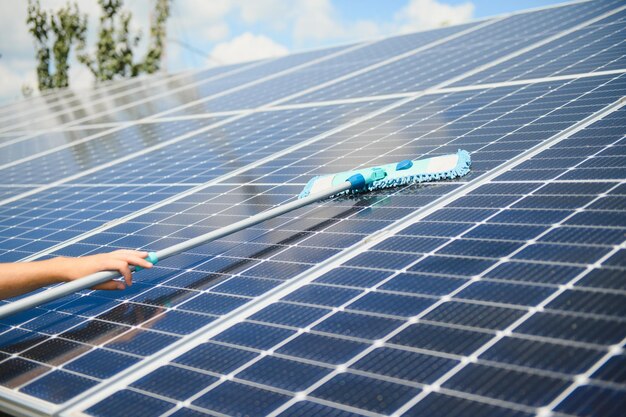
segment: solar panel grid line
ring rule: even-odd
[[[594,15],[604,12],[616,3],[597,3],[598,8],[594,9],[588,4],[565,7],[559,10],[563,16],[557,16],[555,10],[551,12],[552,19],[537,13],[526,16],[514,16],[483,31],[473,33],[451,44],[406,60],[379,71],[373,71],[319,92],[313,93],[306,99],[316,101],[332,98],[379,94],[424,88],[449,78],[461,72],[490,62],[496,58],[519,49],[535,41],[543,35],[547,36],[567,28],[568,23],[574,25]],[[530,33],[526,30],[536,24],[535,33]],[[497,42],[499,38],[509,39],[511,42]]]
[[[34,137],[52,132],[67,132],[78,131],[88,129],[109,128],[116,127],[122,123],[115,123],[111,124],[106,124],[83,126],[76,126],[72,128],[64,129],[50,129],[46,131],[23,131],[15,136],[8,136],[6,141],[0,138],[0,148],[7,147],[30,139]]]
[[[271,61],[271,60],[262,60],[238,66],[233,69],[218,73],[207,78],[193,82],[189,85],[185,85],[146,97],[142,98],[131,103],[120,106],[114,106],[103,112],[92,114],[81,119],[73,120],[63,123],[55,128],[64,127],[70,127],[76,125],[76,120],[87,120],[98,115],[107,113],[119,110],[123,106],[129,106],[134,103],[148,102],[156,98],[166,95],[194,86],[200,85],[228,77]],[[140,85],[134,88],[128,90],[124,89],[116,94],[108,95],[103,98],[79,103],[68,108],[64,108],[54,113],[45,115],[46,120],[75,111],[83,110],[86,105],[102,104],[125,97],[129,97],[140,92],[150,91],[161,84],[166,85],[171,82],[189,75],[185,73],[174,75],[157,80],[156,84],[152,82],[145,85]],[[6,127],[4,130],[0,129],[0,132],[12,130],[16,125]],[[29,126],[27,121],[17,125],[20,126]],[[206,71],[205,68],[197,72]],[[10,118],[15,118],[12,114]]]
[[[363,48],[369,45],[369,41],[342,48],[335,52],[320,56],[291,67],[278,71],[272,74],[263,76],[233,87],[211,94],[211,95],[187,102],[171,109],[164,111],[145,117],[146,120],[152,120],[162,114],[166,114],[172,111],[189,106],[196,103],[210,100],[238,91],[252,87],[267,80],[274,79],[320,62],[323,62],[351,51]],[[108,114],[109,112],[99,114],[92,114],[83,119],[69,123],[74,124],[83,123],[103,114]],[[130,103],[124,106],[119,106],[110,112],[134,106],[137,103]],[[267,61],[262,61],[253,65],[255,66],[267,63]],[[281,58],[276,58],[270,61],[276,61]],[[167,90],[166,95],[172,92]],[[189,88],[185,86],[180,89]]]
[[[285,403],[287,404],[285,405],[279,409],[278,409],[271,415],[276,415],[280,413],[283,410],[287,409],[289,405],[289,403]],[[435,308],[430,308],[425,311],[433,311],[431,310]],[[460,292],[461,288],[463,288],[466,286],[462,286],[459,290],[459,292],[455,291],[456,293]],[[379,286],[378,285],[373,287],[373,289],[377,288]],[[402,411],[397,411],[395,415],[401,412]],[[309,327],[303,329],[305,330],[305,331],[309,329]],[[546,300],[546,305],[549,301],[550,300]],[[406,409],[410,408],[407,404]],[[357,358],[358,358],[362,357],[361,356],[360,354]],[[387,281],[388,280],[384,280],[383,283]],[[444,301],[449,301],[446,299],[444,299]],[[351,300],[350,304],[354,301],[352,300]],[[341,306],[340,308],[337,310],[341,310]],[[328,381],[331,378],[327,378]],[[608,257],[610,255],[607,255],[607,259]],[[470,283],[466,284],[469,285],[469,284]],[[556,296],[557,295],[553,296],[556,297]],[[396,332],[392,333],[395,334],[395,333]],[[322,384],[321,382],[320,385]]]
[[[2,110],[0,114],[6,115],[11,113],[23,111],[33,107],[41,107],[48,106],[49,103],[57,101],[66,95],[70,95],[72,92],[65,89],[59,89],[57,90],[47,90],[42,92],[38,95],[34,95],[30,97],[25,97],[21,100],[16,102],[7,103],[2,106]]]
[[[573,63],[558,71],[556,74],[565,71],[570,68],[581,62],[587,61],[611,49],[616,46],[622,45],[624,42],[623,40],[615,45],[610,45],[605,48],[595,52],[589,55],[580,61]],[[608,66],[622,57],[620,55],[612,60],[607,62],[598,68],[602,68]],[[606,35],[598,40],[594,40],[594,43],[599,42],[614,36],[614,32]],[[575,53],[581,50],[582,46],[577,49],[574,49],[571,53]],[[555,58],[547,63],[544,65],[554,62]],[[603,28],[600,25],[599,29]]]
[[[469,357],[425,389],[412,400],[406,403],[399,409],[394,412],[393,416],[399,416],[410,409],[428,394],[439,391],[445,381],[460,371],[466,364],[477,362],[480,355],[496,343],[503,337],[512,333],[512,331],[536,312],[541,310],[553,300],[583,277],[585,273],[582,273],[548,297],[536,307],[529,308],[527,313],[504,330],[498,331],[488,344],[484,344],[481,348],[477,350]],[[424,310],[393,331],[387,334],[383,340],[379,340],[361,352],[335,371],[329,374],[307,389],[305,395],[310,394],[330,380],[339,373],[344,371],[353,364],[364,357],[376,348],[381,346],[410,325],[418,321],[444,303],[452,300],[455,296],[478,280],[481,276],[476,276]],[[450,240],[395,273],[407,271],[413,264],[417,264],[420,260],[433,254],[454,240]],[[285,411],[297,401],[292,400],[285,403],[267,417],[274,417]],[[395,277],[395,274],[371,287],[371,290],[375,290]],[[619,248],[615,248],[596,263],[600,265],[603,261],[610,258]],[[355,299],[351,299],[335,310],[340,311],[354,303]],[[616,345],[615,351],[619,351],[621,345],[626,339]],[[495,264],[480,275],[487,273],[499,264]],[[363,292],[354,298],[364,297],[367,292]],[[520,247],[519,249],[511,253],[510,257],[524,248]],[[561,221],[559,225],[574,215],[574,213]],[[552,229],[548,229],[537,238],[548,233]],[[310,330],[310,325],[302,329],[306,331]],[[496,213],[484,220],[486,221],[496,215]],[[588,206],[597,200],[597,198],[591,201]],[[300,334],[294,334],[293,339]],[[464,234],[473,229],[469,228]],[[514,203],[509,204],[510,208]],[[327,315],[335,314],[332,312]]]
[[[609,106],[609,109],[604,109],[607,111],[611,110],[610,109],[611,108],[615,106],[615,103],[613,106]],[[591,122],[591,120],[588,120],[586,124],[590,124]],[[581,130],[584,126],[581,125],[578,126]],[[248,312],[251,312],[250,309],[245,310]],[[597,118],[598,117],[600,116],[596,114]],[[522,161],[517,162],[520,163],[524,161]],[[509,167],[507,166],[506,168],[508,169]],[[572,133],[574,132],[570,132],[570,134]],[[457,194],[454,195],[457,196]],[[311,273],[311,271],[308,272]],[[594,119],[593,117],[592,120]],[[502,169],[505,170],[507,169]],[[602,113],[601,111],[600,113]],[[315,273],[314,275],[316,275]],[[561,138],[562,140],[562,137]]]
[[[100,187],[109,187],[112,185],[109,183],[71,183],[63,185],[64,187],[71,188],[78,188],[91,187],[95,188]],[[160,183],[157,185],[163,186],[180,187],[199,186],[205,183],[184,182],[186,183]],[[18,188],[25,187],[29,187],[36,186],[42,184],[22,184],[18,185],[14,185],[6,186],[11,188],[14,187]],[[116,186],[123,187],[137,187],[137,183],[116,183]],[[234,185],[232,186],[243,185],[238,183],[223,184],[226,185]],[[146,184],[146,186],[156,186],[153,184]],[[269,185],[267,184],[258,184],[261,185]]]
[[[295,98],[304,96],[310,93],[354,77],[372,70],[379,68],[407,57],[429,49],[434,48],[451,40],[464,36],[469,33],[476,31],[506,18],[502,17],[494,19],[493,18],[487,19],[482,23],[461,31],[420,46],[414,49],[368,66],[355,71],[322,83],[290,95],[283,97],[265,105],[262,107],[274,107],[286,103]]]
[[[171,116],[161,117],[154,119],[142,119],[134,121],[134,123],[139,124],[147,124],[156,122],[167,121],[191,120],[207,118],[216,117],[230,116],[238,114],[244,111],[251,111],[251,113],[257,113],[263,111],[267,111],[269,110],[255,108],[255,109],[238,110],[218,111],[210,112],[197,115],[189,115]]]
[[[539,411],[538,416],[547,416],[557,414],[555,413],[562,414],[554,410],[566,399],[566,398],[573,394],[576,389],[589,383],[592,375],[610,360],[616,356],[624,353],[623,345],[626,344],[626,337],[617,344],[613,346],[606,352],[604,356],[600,359],[584,373],[577,376],[567,388],[549,404],[543,407]],[[610,387],[613,384],[608,384],[598,381],[594,381],[594,385],[606,385]],[[624,389],[623,385],[616,384],[611,388]]]
[[[316,139],[322,139],[342,129],[337,129],[337,130],[326,132],[327,133],[320,135],[322,136]],[[388,108],[394,108],[404,103],[404,101],[395,104],[391,104]],[[387,110],[383,109],[382,109],[374,113],[383,113]],[[335,146],[339,145],[344,142],[342,141],[337,143],[336,142]],[[142,212],[137,212],[137,215],[143,214],[144,211],[140,211]],[[292,152],[297,149],[292,149],[288,152]],[[302,142],[301,145],[306,145],[307,143]],[[362,120],[356,120],[355,122],[356,123]],[[207,183],[207,185],[211,185],[213,183]],[[195,190],[192,192],[196,192],[200,190]],[[278,157],[278,155],[275,155],[274,158]],[[383,140],[384,138],[384,137],[380,139],[378,140]],[[299,144],[296,148],[300,148]],[[73,244],[73,240],[69,242]],[[365,118],[370,118],[367,116],[365,116]],[[203,189],[207,187],[201,187]],[[305,158],[301,158],[300,160],[304,159]],[[350,125],[354,124],[354,123],[350,124]],[[259,165],[261,164],[257,164],[255,165]],[[237,172],[234,174],[238,174]],[[58,247],[54,247],[57,248],[58,250]],[[113,223],[110,224],[113,225]],[[169,199],[168,202],[170,201]]]
[[[626,6],[623,6],[584,22],[569,29],[555,34],[527,47],[473,69],[467,72],[431,88],[427,88],[426,91],[441,89],[448,85],[451,85],[461,80],[465,79],[517,56],[540,47],[550,42],[554,41],[575,31],[588,26],[602,19],[617,13],[625,8]],[[418,50],[398,56],[388,62],[385,61],[364,69],[310,88],[302,92],[293,94],[287,97],[277,100],[278,104],[286,102],[298,97],[337,83],[364,73],[419,52],[428,48],[419,49]],[[482,25],[472,27],[461,33],[464,34],[472,32],[516,14],[512,14],[496,18]],[[458,34],[455,34],[436,42],[440,44],[456,38]]]
[[[528,52],[530,52],[544,45],[559,39],[567,35],[592,24],[596,22],[626,9],[626,6],[620,6],[601,15],[594,17],[570,28],[554,34],[554,35],[544,38],[532,44],[480,66],[475,68],[448,81],[447,85],[451,85],[462,80],[504,62]]]
[[[93,398],[93,396],[90,397]],[[183,350],[184,352],[184,349]]]
[[[286,77],[280,80],[284,82],[287,87],[279,87],[277,83],[271,84],[265,83],[259,86],[260,89],[265,88],[265,93],[272,96],[276,99],[280,98],[281,92],[283,96],[289,92],[293,93],[294,91],[303,90],[301,84],[304,83],[308,86],[310,86],[323,81],[321,80],[316,80],[315,77],[324,79],[329,78],[324,74],[313,74],[313,79],[311,79],[312,71],[301,71],[301,72],[294,74],[300,77],[296,80],[300,82],[293,81],[295,77]],[[234,108],[255,107],[260,104],[258,101],[254,104],[248,104],[250,100],[254,101],[251,97],[245,98],[240,94],[235,97],[231,96],[224,100],[221,100],[217,105],[221,105],[232,106],[229,108]],[[355,65],[350,63],[351,55],[346,55],[346,61],[342,62],[332,63],[339,67],[336,71],[342,72],[344,70],[348,70]],[[184,111],[187,113],[192,113],[190,112],[201,113],[207,110],[207,105],[199,106],[197,105]],[[379,50],[384,43],[384,41],[380,44],[374,43],[370,50],[376,50],[377,47]],[[328,69],[319,66],[311,69],[312,70],[329,72]],[[407,35],[395,39],[397,42],[399,38],[404,38],[412,35]],[[367,61],[373,61],[373,59],[367,57]],[[233,99],[235,101],[239,100],[239,103],[233,103]],[[391,55],[391,53],[386,53],[383,55]],[[363,57],[357,57],[362,61]],[[457,30],[463,29],[460,26]],[[275,90],[279,90],[277,94]],[[337,74],[338,77],[341,74]],[[281,90],[289,90],[287,91],[283,91]],[[230,100],[227,104],[226,102]]]
[[[99,215],[104,215],[114,209],[121,214],[134,211],[137,206],[127,201],[128,195],[132,195],[139,190],[148,201],[154,200],[157,195],[161,198],[165,198],[169,195],[178,192],[176,189],[168,190],[169,187],[173,188],[177,185],[169,185],[165,184],[156,186],[132,184],[127,187],[118,184],[112,193],[111,184],[106,184],[104,189],[97,189],[92,192],[88,198],[81,197],[77,194],[83,191],[85,187],[75,187],[79,191],[73,192],[64,188],[64,192],[69,191],[70,197],[63,200],[59,199],[41,199],[40,203],[43,207],[50,203],[54,205],[58,211],[54,214],[40,214],[36,215],[33,213],[25,218],[25,221],[40,219],[39,228],[44,229],[49,228],[51,223],[66,218],[71,218],[72,214],[64,216],[60,214],[64,208],[70,207],[77,203],[81,205],[81,210],[90,211],[102,203],[97,199],[101,199],[115,202],[115,206],[108,209],[108,211],[99,211]],[[72,227],[66,226],[60,229],[54,228],[48,233],[53,235],[57,232],[61,233]],[[14,231],[12,237],[18,239],[23,237],[21,233]],[[1,234],[4,240],[12,234],[5,232]],[[44,234],[39,234],[38,238],[44,240],[47,236]],[[67,235],[64,235],[59,243],[68,239]],[[95,226],[91,226],[87,229],[82,228],[79,230],[89,230]],[[20,226],[17,221],[13,222],[16,227]],[[185,189],[190,187],[190,185],[182,185]],[[105,224],[103,220],[96,224]],[[15,247],[14,250],[20,250],[20,247]],[[31,187],[21,187],[28,190]],[[59,239],[51,239],[55,242]],[[94,186],[93,188],[102,188]]]
[[[132,331],[132,329],[130,329],[127,331]],[[123,337],[123,335],[122,335],[119,337]],[[105,321],[107,320],[103,320],[101,321]],[[40,377],[44,377],[42,376],[44,375],[40,376]],[[45,342],[46,341],[42,342],[45,343]]]
[[[0,203],[1,205],[1,201]]]
[[[109,124],[94,125],[84,126],[80,126],[64,129],[65,128],[57,129],[52,128],[47,130],[30,130],[10,132],[0,135],[0,144],[2,147],[13,144],[15,142],[20,142],[33,136],[40,135],[52,132],[53,133],[79,131],[89,129],[93,129],[113,127],[120,123],[111,123]]]
[[[213,117],[238,115],[244,111],[252,113],[308,108],[314,106],[329,106],[343,104],[358,103],[368,101],[380,101],[406,98],[417,94],[430,95],[477,90],[507,86],[513,86],[564,80],[568,80],[626,73],[626,68],[610,70],[554,76],[479,84],[446,87],[408,92],[339,99],[301,103],[290,103],[274,105],[267,107],[263,106],[252,109],[219,111],[201,114],[196,114],[160,117],[154,120],[150,119],[143,119],[130,122],[105,123],[101,124],[78,125],[59,129],[63,131],[102,127],[113,127],[121,123],[125,123],[129,125],[140,124],[150,124],[157,121],[162,122],[200,119]],[[30,133],[34,135],[43,133],[42,131]],[[17,138],[20,141],[28,138]]]
[[[474,351],[472,355],[442,376],[432,385],[431,389],[436,391],[448,380],[457,374],[469,364],[479,362],[479,356],[485,352],[506,336],[510,336],[514,330],[524,323],[538,312],[544,311],[547,305],[586,276],[590,269],[586,269],[564,285],[560,285],[558,289],[537,305],[529,308],[526,313],[503,330],[498,330],[493,338]],[[439,305],[451,300],[462,291],[478,280],[485,274],[492,270],[510,257],[521,251],[533,241],[529,241],[523,246],[511,253],[508,258],[503,258],[480,274],[459,287],[444,300]],[[409,410],[432,391],[426,390],[402,406],[396,413],[400,415]],[[626,337],[610,349],[596,365],[594,369],[616,354],[621,351],[621,345],[626,342]],[[594,266],[598,267],[617,252],[626,242],[625,240],[620,246],[614,248],[595,262]],[[567,395],[562,394],[548,405],[540,410],[540,414],[550,411],[560,403]],[[585,381],[585,376],[575,381],[568,390],[573,391],[580,383]],[[536,237],[540,238],[554,229],[554,225]],[[572,213],[557,224],[562,224],[577,213]],[[583,207],[591,206],[591,202]],[[619,185],[614,185],[613,189]],[[597,201],[597,196],[593,201]]]
[[[566,36],[558,42],[549,43],[532,55],[522,55],[517,59],[503,63],[487,73],[479,74],[464,81],[465,84],[474,84],[501,81],[514,79],[561,74],[584,63],[590,64],[596,59],[597,63],[591,68],[587,65],[588,72],[602,70],[623,59],[624,53],[619,51],[623,44],[620,33],[624,31],[623,24],[620,20],[622,14],[618,12],[585,28],[581,29]],[[564,62],[565,66],[560,66],[554,71],[550,69],[550,65],[560,60]],[[614,37],[616,42],[608,43]],[[600,46],[594,48],[595,43]],[[602,48],[603,43],[606,47]],[[583,72],[579,70],[575,72]]]
[[[46,190],[58,185],[64,184],[68,182],[87,175],[132,159],[136,157],[184,140],[197,134],[202,133],[244,117],[248,115],[247,113],[242,113],[222,120],[173,138],[144,149],[133,154],[116,160],[110,161],[99,166],[89,169],[83,171],[34,189],[29,192],[14,196],[0,201],[0,206],[31,196],[41,191]],[[131,122],[130,126],[134,125]]]
[[[9,416],[30,417],[39,417],[47,414],[49,410],[43,400],[34,399],[31,404],[28,405],[29,408],[24,408],[22,404],[18,403],[4,402],[4,401],[0,403],[0,412],[6,412]],[[0,392],[7,389],[3,387],[0,387]]]
[[[12,113],[36,107],[46,107],[59,100],[74,94],[78,91],[70,89],[52,89],[50,90],[45,90],[29,97],[24,97],[20,100],[12,103],[7,103],[0,106],[0,115],[8,113]],[[128,84],[132,85],[146,81],[146,77],[132,77],[132,78],[110,81],[103,81],[93,87],[93,89],[89,89],[89,93],[96,93],[105,90],[114,90],[122,88],[126,88]],[[184,74],[193,72],[194,70],[189,71],[182,71],[179,73],[166,75],[169,77],[174,77],[183,76]],[[154,75],[155,80],[160,79],[164,74],[158,73]],[[84,92],[87,90],[80,89],[78,92]],[[195,71],[201,71],[205,68],[203,68]]]
[[[254,81],[250,83],[206,97],[185,103],[179,106],[146,117],[147,120],[151,120],[158,119],[171,113],[173,113],[198,104],[206,102],[233,92],[242,90],[251,86],[270,80],[277,78],[283,75],[288,74],[313,65],[317,64],[353,51],[365,48],[375,43],[377,41],[368,41],[326,56],[289,69]],[[268,104],[259,107],[266,107],[270,104]]]
[[[44,150],[37,153],[33,153],[27,156],[7,162],[3,164],[0,164],[0,170],[6,169],[20,164],[21,163],[36,159],[62,150],[86,143],[92,140],[96,140],[104,136],[121,130],[132,125],[129,123],[124,123],[100,132],[85,136],[81,139],[75,141],[71,141],[65,144]],[[19,141],[20,143],[32,138],[26,137]],[[4,144],[0,144],[0,149],[8,145]]]
[[[30,137],[51,132],[66,132],[84,129],[87,128],[103,128],[114,127],[120,124],[129,122],[111,122],[109,123],[102,123],[86,125],[85,126],[81,125],[62,127],[57,128],[52,126],[47,129],[40,128],[12,130],[0,134],[0,141],[3,145],[7,142],[14,141],[18,142],[30,138]]]
[[[128,84],[130,80],[134,80],[134,84],[140,84],[130,89],[120,88],[118,85],[117,91],[112,94],[107,90],[108,95],[91,100],[92,99],[83,100],[78,104],[74,104],[66,106],[52,113],[43,114],[48,118],[57,117],[75,111],[84,110],[87,104],[91,105],[98,104],[105,104],[110,101],[127,97],[131,97],[139,93],[145,92],[149,92],[156,87],[165,86],[178,81],[196,73],[200,74],[208,69],[205,68],[189,72],[185,72],[169,75],[165,77],[152,79],[148,78],[137,77],[121,81],[120,85]],[[218,68],[221,72],[200,80],[193,81],[190,85],[200,85],[239,73],[240,72],[271,61],[271,59],[265,59],[244,64],[236,65],[230,69],[225,69],[229,67]],[[88,92],[96,96],[102,91],[107,87],[97,87],[93,92]],[[146,101],[164,93],[155,93],[155,94],[136,101]],[[190,86],[184,85],[167,91],[169,93],[175,92]],[[67,94],[75,94],[79,92],[73,90],[68,90]],[[76,101],[74,96],[69,98]],[[12,115],[11,119],[16,118]],[[68,125],[65,122],[63,126]],[[109,111],[115,110],[110,108]]]
[[[521,85],[533,84],[553,81],[570,80],[600,76],[613,75],[626,73],[626,69],[617,69],[615,70],[601,71],[589,73],[585,73],[573,74],[526,79],[480,84],[445,87],[435,91],[429,92],[426,94],[435,94],[470,91],[479,89]],[[401,95],[407,95],[412,93],[404,93]],[[391,95],[394,97],[397,95]]]
[[[304,109],[312,107],[319,107],[358,103],[373,101],[386,101],[407,98],[416,94],[422,94],[421,90],[416,92],[392,94],[342,99],[316,102],[300,103],[292,103],[268,107],[260,106],[255,108],[236,110],[221,111],[197,114],[166,116],[153,119],[144,119],[138,120],[132,123],[139,124],[148,124],[157,122],[201,119],[219,116],[227,116],[236,115],[245,112],[249,112],[250,114],[288,110],[300,109]],[[83,127],[90,127],[93,125],[87,125]],[[620,73],[623,71],[617,71],[614,73]],[[428,94],[437,94],[435,92]]]
[[[33,260],[66,246],[108,229],[113,226],[127,221],[193,194],[236,177],[246,172],[255,167],[260,166],[281,156],[289,154],[335,134],[386,112],[403,104],[405,101],[389,104],[389,105],[352,120],[333,129],[324,132],[309,139],[259,159],[242,167],[231,170],[229,173],[206,182],[162,201],[106,224],[105,227],[98,228],[51,248],[43,253],[39,253],[32,257],[28,257],[27,260]]]

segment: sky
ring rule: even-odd
[[[563,0],[517,0],[513,1],[473,0],[173,0],[167,28],[167,41],[164,67],[169,72],[285,55],[294,52],[430,29],[444,25],[455,24],[509,12],[561,3]],[[27,0],[0,0],[0,105],[22,98],[22,85],[36,86],[34,46],[26,25]],[[124,7],[133,14],[132,30],[147,35],[149,28],[150,14],[155,0],[124,0]],[[88,16],[88,45],[95,46],[100,10],[97,0],[77,0],[79,10]],[[90,71],[72,57],[70,64],[70,85],[77,89],[88,88],[94,83]],[[66,4],[68,0],[39,0],[45,10],[55,10]],[[145,35],[139,46],[140,53],[145,50]]]

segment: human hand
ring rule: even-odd
[[[75,258],[63,257],[54,259],[60,280],[67,281],[78,279],[97,272],[109,270],[118,271],[124,278],[126,285],[122,282],[113,280],[97,285],[92,289],[107,290],[122,290],[132,285],[132,274],[130,270],[130,265],[139,266],[148,269],[154,266],[144,258],[148,257],[148,252],[131,250],[118,250],[112,252],[93,255]]]

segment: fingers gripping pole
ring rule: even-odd
[[[145,259],[153,265],[156,265],[159,259],[157,253],[153,252],[149,252],[147,257]],[[145,269],[140,266],[135,266],[134,268],[134,272],[141,271],[139,270]]]
[[[153,264],[183,252],[234,233],[323,199],[350,190],[357,190],[364,187],[365,181],[355,175],[343,183],[331,188],[326,191],[314,194],[271,209],[246,219],[156,252],[151,252],[146,259]],[[43,291],[0,306],[0,319],[10,316],[17,313],[52,301],[75,292],[118,278],[120,274],[116,271],[102,271],[76,280],[70,281]],[[141,267],[131,267],[131,271],[140,271]]]

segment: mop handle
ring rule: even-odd
[[[351,178],[346,181],[327,190],[278,206],[222,228],[218,229],[150,254],[146,259],[154,264],[158,261],[162,260],[234,233],[323,199],[350,190],[355,190],[361,188],[365,185],[361,178]],[[48,289],[0,306],[0,319],[10,316],[24,310],[44,304],[81,290],[86,289],[119,277],[119,271],[101,271],[76,280],[70,281]],[[142,269],[131,266],[131,271]]]

